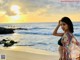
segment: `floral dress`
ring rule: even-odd
[[[63,60],[80,60],[80,57],[79,59],[80,55],[80,42],[77,41],[77,40],[72,33],[65,33],[63,36],[63,42],[62,40],[63,48]]]

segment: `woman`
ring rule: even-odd
[[[63,17],[59,22],[53,33],[53,35],[58,36],[60,36],[61,37],[59,41],[58,42],[59,47],[60,59],[58,60],[74,60],[74,59],[78,60],[80,59],[78,57],[79,57],[80,49],[80,48],[79,48],[78,48],[79,46],[80,47],[79,42],[75,39],[73,34],[74,30],[72,22],[70,19],[71,18],[65,17]],[[64,32],[62,33],[57,33],[58,30],[60,26],[61,26],[61,27]],[[73,47],[77,46],[77,48],[79,49],[78,50],[74,50],[76,49]],[[75,59],[77,58],[79,59]],[[75,53],[75,54],[74,55],[74,53]],[[76,55],[77,53],[77,56]],[[75,57],[74,58],[74,56],[75,56]]]

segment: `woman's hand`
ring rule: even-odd
[[[53,35],[62,37],[64,34],[65,33],[57,33],[58,29],[59,29],[61,20],[60,19],[57,26],[54,30],[53,33]]]

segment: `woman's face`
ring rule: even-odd
[[[66,32],[67,31],[69,31],[68,25],[64,22],[60,21],[60,25],[62,29],[62,30]]]

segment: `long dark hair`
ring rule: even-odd
[[[71,19],[67,17],[63,17],[61,20],[61,21],[66,23],[68,25],[69,29],[69,30],[72,34],[74,31],[73,24],[71,20],[69,20]]]

